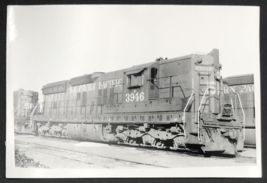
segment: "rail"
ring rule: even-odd
[[[209,97],[205,100],[204,107],[202,111],[203,112],[204,112],[206,105],[207,101],[212,98],[213,98],[219,101],[219,98],[218,98],[214,96],[211,96]]]
[[[194,89],[190,88],[186,88],[179,85],[177,86],[178,85],[174,86],[172,84],[172,77],[173,77],[177,76],[183,86],[183,84],[181,80],[179,75],[174,75],[170,76],[164,76],[166,77],[151,78],[146,80],[149,81],[154,86],[158,89],[165,89],[169,88],[170,90],[170,98],[173,96],[171,96],[173,88],[178,87],[176,88],[180,88],[184,98],[187,99],[191,97],[191,94],[190,96],[186,96],[184,92],[184,90],[192,90],[193,93],[194,91]],[[152,82],[152,80],[155,80],[162,79],[165,78],[170,78],[170,86],[164,87],[159,87]]]
[[[89,151],[85,152],[80,150],[75,150],[62,147],[54,146],[48,143],[49,144],[43,144],[19,140],[15,140],[15,145],[16,147],[30,151],[34,151],[35,153],[44,154],[51,156],[58,157],[69,160],[81,162],[85,162],[80,160],[74,157],[79,157],[77,156],[71,156],[74,154],[84,155],[86,156],[90,155],[95,157],[106,158],[106,159],[118,161],[132,163],[136,164],[149,166],[163,168],[167,168],[169,167],[163,165],[151,163],[149,162],[142,162],[138,160],[133,160],[126,157],[113,156],[112,154],[107,154],[103,155],[98,153],[90,152]],[[96,163],[91,162],[87,162],[89,164],[94,164]],[[44,150],[40,150],[40,147],[43,149]],[[39,148],[35,148],[38,147],[39,147]]]
[[[193,97],[194,93],[194,92],[193,90],[190,96],[189,100],[188,100],[183,112],[183,118],[182,118],[184,123],[183,126],[184,135],[186,138],[185,124],[186,126],[185,114],[185,110],[186,112],[187,106],[188,106],[190,102],[192,97]]]

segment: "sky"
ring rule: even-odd
[[[258,7],[218,6],[118,6],[97,5],[51,6],[8,6],[7,40],[7,90],[13,91],[21,88],[41,92],[42,85],[63,80],[68,80],[74,77],[95,72],[108,72],[122,69],[154,61],[159,57],[173,58],[199,52],[208,53],[214,48],[219,49],[223,77],[252,73],[259,74],[259,11]]]

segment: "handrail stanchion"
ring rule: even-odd
[[[32,111],[30,115],[30,125],[29,123],[30,128],[32,128],[33,120],[33,115],[35,111],[39,105],[39,103],[37,103]]]
[[[194,91],[193,90],[188,101],[184,109],[183,114],[183,118],[182,118],[184,123],[183,128],[185,138],[186,137],[185,124],[186,126],[185,114],[185,110],[186,112],[187,107],[189,104],[193,95],[194,95]]]
[[[14,111],[14,115],[18,109],[19,109],[20,105],[18,105]]]
[[[207,91],[211,89],[212,88],[207,88],[205,91],[205,92],[203,96],[200,104],[198,110],[198,140],[200,140],[200,131],[199,128],[200,130],[199,126],[199,122],[200,112],[201,106],[203,102],[206,95]]]
[[[233,101],[231,97],[231,102],[233,113],[235,113],[234,106],[233,108],[234,104],[233,106]]]
[[[242,104],[239,94],[235,92],[233,92],[238,98],[242,112],[243,118],[243,141],[245,141],[245,115]],[[237,110],[236,111],[237,113]]]

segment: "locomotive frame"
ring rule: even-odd
[[[233,92],[229,96],[230,101],[224,101],[223,86],[220,74],[219,51],[214,48],[208,55],[194,54],[172,59],[158,59],[154,62],[137,66],[122,70],[106,73],[99,72],[74,78],[64,81],[48,84],[43,87],[44,101],[43,105],[44,110],[42,115],[34,115],[32,126],[36,135],[48,135],[102,142],[127,144],[135,146],[145,146],[175,150],[184,149],[195,152],[202,152],[207,155],[215,153],[235,155],[243,149],[243,127],[245,123],[245,115],[242,109],[242,118],[238,117],[233,104],[232,96],[237,96],[237,101],[242,108],[242,103],[238,94]]]

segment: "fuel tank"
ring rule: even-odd
[[[101,142],[105,141],[103,137],[102,126],[101,124],[67,124],[66,129],[68,136],[72,138],[72,139],[85,140],[100,142]]]

